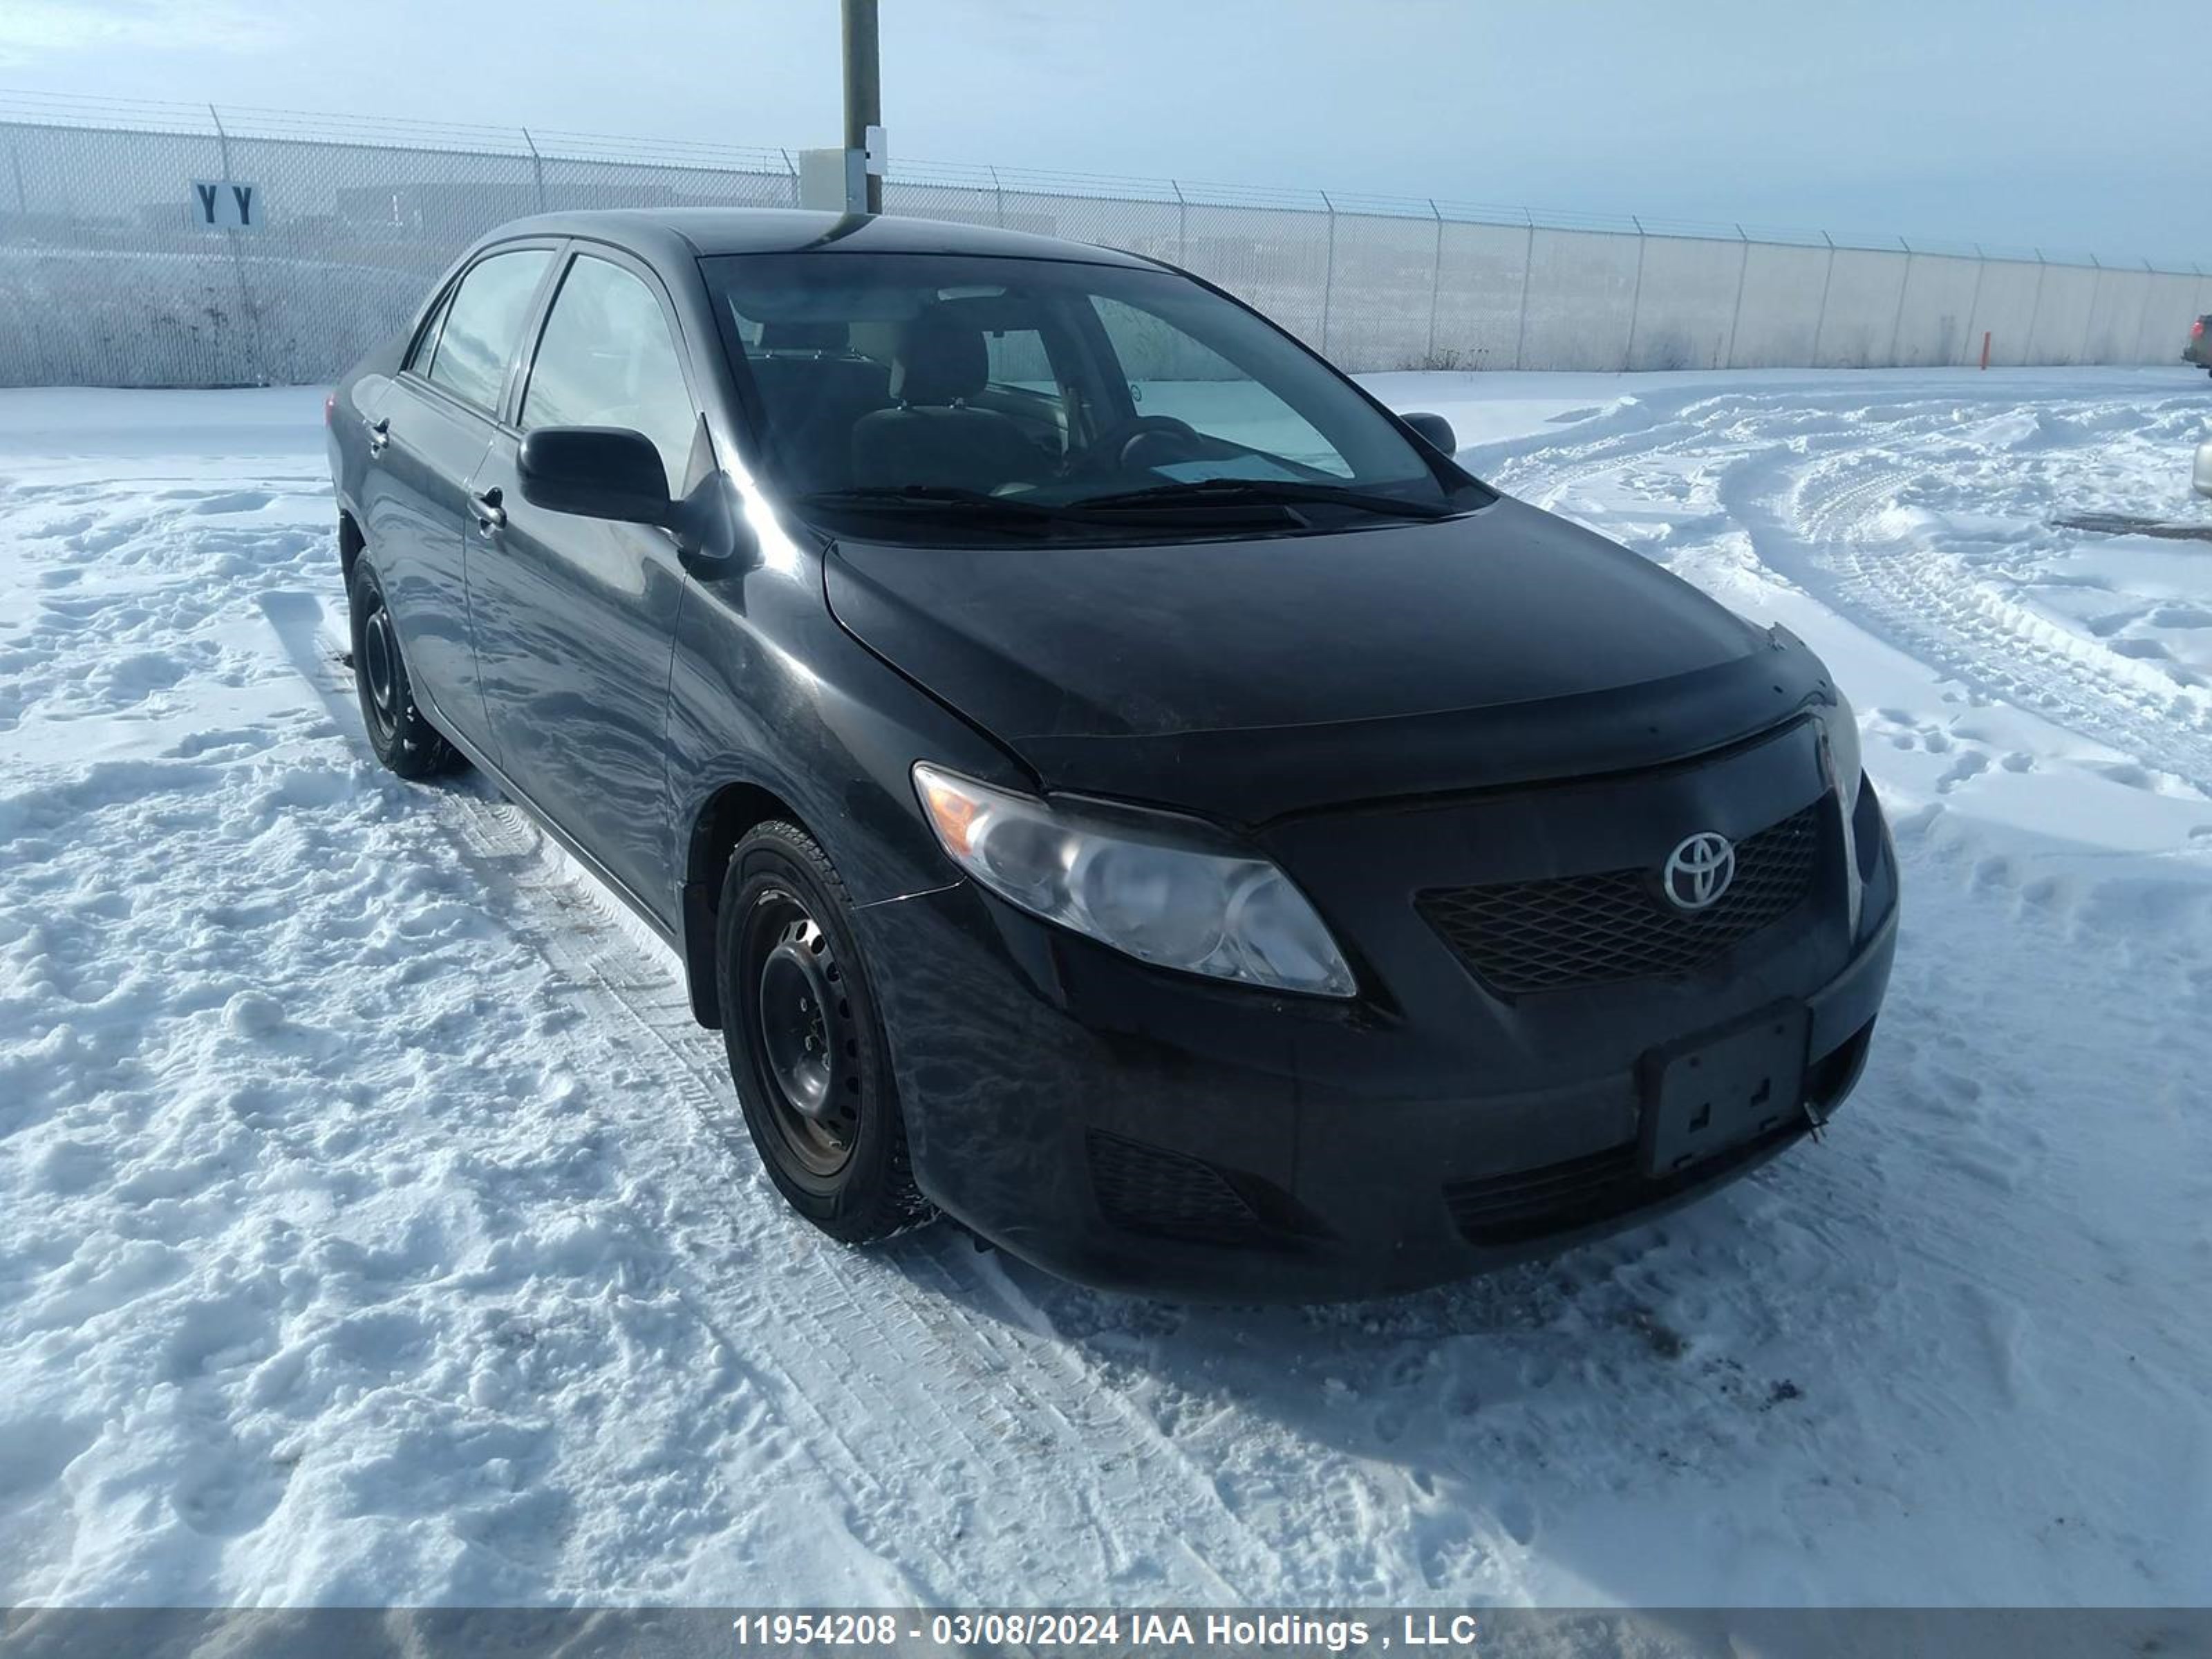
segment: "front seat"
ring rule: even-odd
[[[851,352],[847,323],[805,321],[763,322],[757,345],[748,355],[748,364],[766,411],[771,440],[781,452],[787,483],[799,494],[849,487],[853,429],[862,418],[889,405],[887,370],[880,364]]]
[[[988,382],[988,350],[982,331],[932,307],[902,326],[894,350],[889,390],[897,406],[864,416],[853,428],[853,482],[859,488],[896,488],[910,485],[970,489],[988,493],[1006,483],[1034,481],[1050,465],[1012,417],[967,404]]]

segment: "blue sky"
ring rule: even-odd
[[[2212,35],[2201,0],[2112,0],[2096,5],[1987,0],[1683,0],[1670,5],[1571,0],[1507,5],[1425,0],[883,0],[885,118],[895,155],[1514,204],[1583,211],[1884,232],[2212,264]],[[835,143],[839,121],[836,0],[0,0],[0,87],[119,97],[228,102],[785,146]]]

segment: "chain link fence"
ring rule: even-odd
[[[2041,364],[2172,362],[2197,314],[2212,312],[2212,278],[2201,269],[2103,261],[2090,254],[1559,214],[1434,200],[1277,191],[893,161],[885,210],[1106,244],[1173,261],[1243,296],[1347,368],[1632,369],[1972,364]],[[535,211],[581,208],[797,205],[796,157],[786,150],[642,142],[591,134],[0,94],[0,385],[210,386],[323,383],[403,322],[436,273],[485,228]],[[244,205],[201,186],[251,185]]]

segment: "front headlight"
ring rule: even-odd
[[[1856,805],[1864,772],[1860,732],[1855,711],[1846,697],[1838,689],[1834,708],[1822,715],[1834,781],[1842,799],[1847,824]]]
[[[1181,843],[1176,820],[1164,815],[1085,816],[917,763],[912,772],[924,811],[950,858],[982,885],[1021,908],[1153,964],[1249,984],[1336,997],[1354,995],[1354,978],[1319,916],[1279,869],[1267,860]]]

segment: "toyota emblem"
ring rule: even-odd
[[[1706,830],[1687,836],[1668,855],[1662,871],[1662,885],[1670,902],[1683,911],[1694,912],[1708,908],[1725,894],[1732,883],[1735,866],[1735,850],[1725,836]]]

